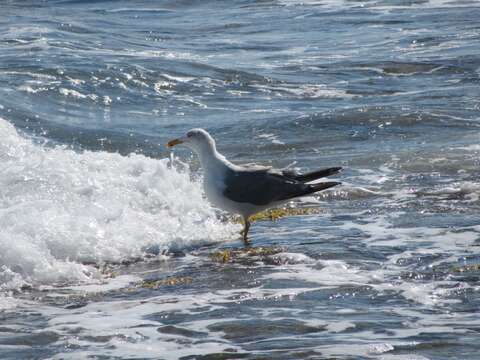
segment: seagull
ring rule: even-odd
[[[338,173],[343,168],[339,167],[333,167],[302,174],[286,169],[278,169],[256,165],[236,165],[227,160],[224,156],[217,151],[215,141],[209,133],[203,129],[197,128],[188,131],[184,136],[167,142],[167,149],[180,144],[188,147],[197,154],[204,172],[204,190],[207,198],[214,206],[231,213],[241,215],[244,221],[243,238],[245,245],[249,244],[247,236],[251,225],[249,219],[253,215],[272,207],[277,207],[286,203],[293,199],[318,192],[340,184],[334,181],[309,184],[314,180]]]

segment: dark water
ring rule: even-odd
[[[155,359],[479,359],[480,169],[480,7],[477,1],[104,1],[3,1],[0,5],[0,359],[150,358]],[[239,225],[225,222],[202,196],[197,159],[184,149],[176,150],[173,164],[163,144],[193,127],[205,127],[216,137],[219,150],[234,162],[259,162],[308,170],[329,166],[344,166],[340,186],[295,205],[321,208],[321,213],[256,222],[252,228],[253,250],[240,252]],[[234,249],[231,259],[225,257],[224,249]]]

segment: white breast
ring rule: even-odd
[[[223,171],[214,171],[210,170],[209,172],[205,171],[204,178],[204,190],[208,200],[215,206],[225,210],[230,211],[230,210],[225,208],[225,200],[229,200],[222,196],[226,186],[223,180]]]

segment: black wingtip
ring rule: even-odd
[[[333,168],[328,168],[315,171],[297,176],[296,179],[298,181],[304,182],[304,183],[316,180],[323,177],[327,177],[338,173],[344,169],[341,167],[331,167]]]
[[[341,184],[340,182],[336,182],[332,181],[333,182],[322,182],[314,184],[308,184],[306,188],[304,189],[302,193],[296,195],[295,197],[309,195],[317,192],[322,191],[327,189]]]
[[[337,182],[331,181],[333,182],[323,182],[315,184],[312,184],[311,186],[315,193],[316,192],[321,191],[342,184],[341,182]]]

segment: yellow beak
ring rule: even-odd
[[[174,139],[170,141],[166,144],[167,148],[171,148],[175,146],[175,145],[182,144],[183,142],[182,140],[178,139]]]

